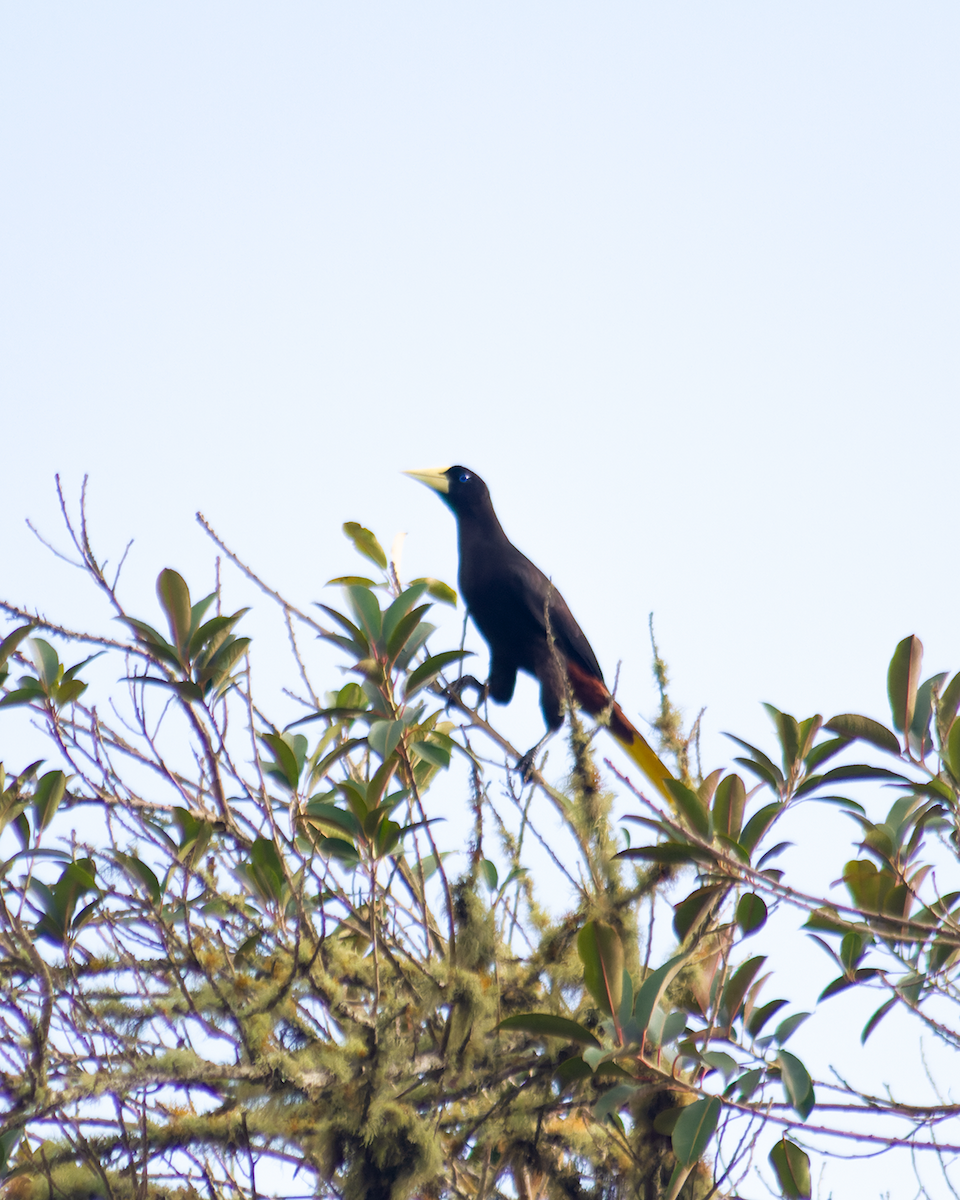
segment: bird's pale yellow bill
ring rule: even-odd
[[[445,495],[449,493],[449,482],[445,473],[449,468],[428,468],[404,471],[403,473],[417,480],[436,491]]]

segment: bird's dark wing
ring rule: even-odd
[[[557,648],[563,658],[572,660],[593,677],[603,681],[602,671],[588,640],[576,621],[559,591],[529,559],[517,552],[520,561],[516,564],[514,574],[516,590],[523,608],[536,623],[546,639],[546,624],[545,609],[548,596],[551,631]]]

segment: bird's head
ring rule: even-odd
[[[485,483],[478,475],[462,465],[457,465],[446,468],[422,469],[403,472],[436,491],[457,516],[486,509],[490,504],[489,493]]]

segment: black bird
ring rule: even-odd
[[[556,731],[563,723],[563,702],[568,688],[580,706],[591,715],[608,714],[610,731],[654,786],[672,803],[672,796],[664,781],[672,775],[613,699],[592,648],[559,592],[539,569],[509,541],[495,514],[487,487],[480,477],[463,466],[404,472],[440,493],[457,518],[459,549],[459,584],[467,609],[489,647],[491,660],[487,691],[494,701],[505,704],[512,698],[519,669],[539,680],[541,710],[549,731]]]

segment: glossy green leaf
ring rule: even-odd
[[[136,883],[142,884],[146,889],[150,899],[154,905],[159,905],[162,898],[162,891],[157,877],[150,867],[133,855],[117,852],[115,857],[129,877]]]
[[[713,805],[713,822],[715,831],[730,838],[734,841],[738,841],[742,826],[746,796],[745,787],[739,776],[732,774],[725,777],[717,787]]]
[[[880,1022],[895,1005],[900,997],[894,996],[888,1000],[874,1012],[865,1025],[861,1035],[861,1042],[863,1045]]]
[[[775,1144],[769,1155],[769,1160],[776,1174],[783,1196],[788,1200],[811,1200],[810,1160],[806,1153],[797,1145],[785,1137]]]
[[[43,639],[33,638],[30,643],[33,657],[44,692],[49,695],[59,682],[63,671],[55,648]]]
[[[773,1035],[773,1040],[779,1045],[784,1044],[795,1031],[809,1018],[811,1014],[807,1012],[802,1012],[793,1014],[778,1025]]]
[[[895,650],[888,669],[888,693],[893,719],[894,728],[901,733],[909,730],[913,718],[922,662],[923,651],[922,642],[914,635],[910,635],[899,643]]]
[[[355,586],[349,586],[346,591],[359,626],[364,632],[372,648],[380,641],[382,629],[381,623],[382,615],[378,600],[373,591],[367,588]]]
[[[813,1085],[812,1081],[803,1063],[797,1058],[788,1052],[781,1050],[777,1059],[787,1100],[805,1121],[814,1105]]]
[[[946,735],[954,721],[960,704],[960,672],[958,672],[943,691],[940,697],[938,708],[938,719],[941,738],[945,740]],[[0,644],[0,662],[3,662],[3,646]]]
[[[272,775],[292,791],[296,790],[302,764],[297,762],[297,755],[287,739],[292,736],[275,733],[262,734],[260,740],[271,749],[277,768]]]
[[[742,895],[738,903],[736,913],[736,920],[746,937],[760,929],[767,921],[767,907],[762,897],[755,893],[747,893]]]
[[[356,550],[362,555],[383,569],[387,569],[387,557],[378,540],[372,532],[356,522],[344,522],[342,527],[345,535],[353,544]]]
[[[749,988],[766,959],[766,956],[757,956],[746,961],[740,965],[724,986],[720,1004],[721,1011],[725,1014],[725,1018],[728,1025],[736,1018]]]
[[[355,575],[346,575],[333,578],[327,581],[326,586],[359,586],[369,588],[373,588],[377,586],[376,581],[366,577]]]
[[[747,1022],[747,1030],[751,1037],[757,1037],[767,1022],[783,1007],[787,1004],[787,1000],[779,999],[769,1002],[758,1009],[754,1009]]]
[[[265,838],[257,838],[250,847],[250,866],[251,872],[258,885],[258,889],[263,897],[276,902],[281,899],[285,884],[283,867],[274,842]]]
[[[162,571],[158,577],[156,587],[161,606],[167,618],[171,634],[172,642],[182,656],[185,655],[191,634],[192,614],[189,591],[185,580],[174,570],[167,568]]]
[[[678,939],[682,942],[692,930],[696,928],[716,906],[727,890],[727,885],[712,885],[696,891],[674,906],[675,912],[673,926]]]
[[[478,863],[478,873],[487,888],[490,892],[495,892],[497,889],[499,878],[498,872],[495,864],[489,860],[483,859]]]
[[[6,636],[0,643],[0,666],[4,665],[23,640],[28,636],[35,627],[33,624],[27,624],[16,629]]]
[[[728,1091],[736,1090],[741,1101],[746,1101],[753,1095],[761,1081],[763,1074],[763,1068],[755,1068],[741,1076],[733,1083]]]
[[[716,855],[705,848],[678,842],[666,842],[655,846],[643,847],[633,847],[617,853],[614,859],[634,860],[636,859],[667,864],[696,863],[716,863]]]
[[[732,734],[723,734],[745,749],[751,757],[747,760],[737,759],[738,762],[742,762],[763,778],[771,782],[776,787],[783,783],[783,776],[780,770],[762,751]]]
[[[727,1053],[715,1051],[701,1052],[701,1061],[712,1069],[718,1071],[724,1078],[726,1084],[740,1068],[734,1058]]]
[[[355,814],[323,801],[313,799],[308,802],[304,809],[304,817],[321,828],[330,827],[336,830],[346,832],[352,839],[361,835],[361,825]]]
[[[62,771],[56,770],[47,773],[38,780],[33,800],[36,822],[38,831],[42,831],[48,826],[55,815],[66,791],[66,777]]]
[[[945,747],[945,755],[948,767],[955,780],[960,781],[960,719],[956,719],[950,728]]]
[[[554,1037],[597,1048],[601,1046],[596,1037],[581,1025],[574,1021],[554,1014],[538,1013],[512,1015],[501,1022],[495,1027],[500,1030],[514,1030],[530,1033],[539,1037]]]
[[[689,955],[683,954],[674,957],[647,976],[639,989],[634,1007],[634,1018],[642,1031],[649,1027],[654,1012],[669,985],[688,960]]]
[[[800,732],[798,722],[789,714],[782,712],[769,703],[763,703],[764,707],[773,721],[781,746],[785,773],[790,772],[799,755],[800,747]]]
[[[849,739],[845,737],[835,737],[814,746],[807,754],[805,761],[808,772],[812,772],[823,763],[827,761],[849,744]]]
[[[929,678],[921,684],[917,690],[914,713],[910,728],[911,745],[924,757],[934,747],[930,734],[930,725],[933,712],[934,693],[939,694],[948,675],[946,671]]]
[[[330,838],[324,837],[318,842],[318,849],[324,856],[336,858],[349,866],[356,866],[360,860],[359,853],[354,845],[344,839],[334,837]]]
[[[713,835],[709,813],[699,795],[671,776],[664,781],[680,813],[691,830],[703,839],[709,841]]]
[[[622,979],[624,963],[624,951],[619,935],[613,927],[603,921],[590,921],[580,930],[577,940],[578,953],[584,968],[584,982],[599,1007],[610,1016],[619,1010],[622,993]]]
[[[384,640],[386,647],[387,657],[391,660],[395,660],[406,647],[409,640],[421,625],[423,616],[429,609],[430,605],[422,605],[403,615],[391,629],[390,633],[384,632]]]
[[[426,582],[412,585],[395,598],[384,612],[382,622],[382,634],[384,642],[389,646],[390,640],[398,625],[411,611],[426,591]],[[422,611],[429,606],[423,606]]]
[[[471,651],[457,650],[444,652],[430,657],[411,672],[406,681],[404,694],[407,701],[420,690],[432,682],[447,665],[459,661],[473,653]]]
[[[896,735],[879,722],[864,716],[848,713],[835,716],[825,724],[825,728],[849,740],[862,740],[899,757],[901,747]]]
[[[555,1073],[555,1077],[561,1085],[561,1092],[566,1090],[567,1088],[592,1076],[594,1071],[583,1059],[580,1055],[575,1055],[561,1062]]]
[[[458,597],[456,591],[440,580],[432,577],[425,577],[412,581],[412,585],[425,584],[429,595],[434,599],[456,608],[458,603]]]
[[[716,1096],[699,1100],[685,1107],[677,1121],[672,1134],[672,1147],[679,1164],[690,1167],[702,1158],[716,1129],[721,1109],[721,1101]]]
[[[760,841],[783,810],[784,804],[775,802],[759,810],[748,822],[739,840],[744,849],[751,855]]]
[[[598,1122],[603,1123],[609,1118],[614,1118],[616,1114],[640,1089],[637,1084],[621,1083],[612,1088],[602,1096],[594,1106],[592,1111],[594,1117]]]
[[[387,760],[397,747],[404,731],[404,722],[400,720],[383,720],[371,722],[367,739],[370,746],[382,760]]]

